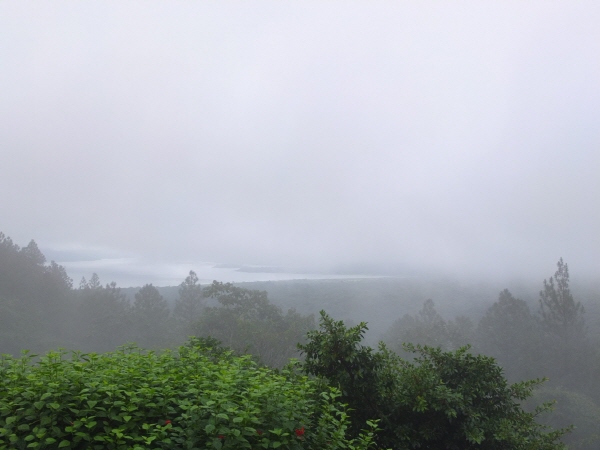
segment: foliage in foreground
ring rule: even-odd
[[[293,366],[279,373],[265,368],[258,368],[248,356],[236,357],[227,351],[209,349],[199,340],[192,340],[188,346],[163,354],[147,353],[135,347],[124,348],[116,352],[98,355],[73,353],[69,360],[63,352],[50,352],[33,365],[31,354],[17,359],[4,354],[0,362],[0,449],[146,449],[233,449],[285,448],[290,449],[366,449],[371,446],[376,425],[373,421],[366,425],[371,429],[352,441],[345,438],[349,418],[338,400],[339,392],[334,389],[321,390],[315,382],[295,373]]]
[[[493,358],[470,354],[467,347],[451,352],[445,352],[438,348],[411,346],[405,348],[418,356],[412,361],[402,360],[381,344],[378,352],[361,344],[366,328],[365,322],[351,328],[321,312],[320,329],[309,333],[309,343],[299,346],[306,356],[304,369],[307,373],[322,377],[342,391],[341,400],[352,408],[352,433],[357,434],[367,419],[378,419],[382,429],[377,436],[379,446],[400,449],[423,448],[441,450],[481,449],[486,450],[556,450],[565,448],[559,441],[565,430],[550,431],[536,422],[536,415],[550,408],[546,403],[532,413],[526,412],[520,404],[531,395],[534,387],[540,384],[540,380],[509,384]]]

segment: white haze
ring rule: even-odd
[[[293,272],[396,274],[419,271],[492,276],[549,276],[562,256],[573,272],[598,277],[600,268],[600,3],[593,1],[515,2],[379,2],[337,1],[323,2],[229,1],[183,2],[151,1],[55,2],[5,1],[0,4],[0,230],[22,245],[34,238],[48,256],[66,263],[126,258],[175,267],[205,261],[282,267]]]

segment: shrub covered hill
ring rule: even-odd
[[[96,275],[75,289],[63,268],[52,261],[49,265],[33,241],[24,249],[0,234],[0,372],[0,449],[264,449],[408,449],[557,450],[565,447],[561,440],[565,431],[548,429],[537,420],[550,407],[546,403],[526,410],[524,406],[541,381],[510,383],[494,358],[472,353],[468,347],[449,349],[408,344],[402,350],[402,357],[381,343],[376,350],[364,344],[365,323],[350,327],[322,312],[317,327],[312,316],[282,310],[268,302],[267,293],[216,282],[203,289],[192,271],[181,285],[175,308],[171,309],[155,287],[147,285],[139,290],[132,305],[113,282],[102,287]],[[19,356],[21,350],[63,345],[83,351],[25,352]],[[130,340],[140,340],[147,351],[133,345],[118,346]],[[551,300],[553,290],[549,287],[545,295]],[[300,361],[288,359],[296,354]]]

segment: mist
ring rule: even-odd
[[[600,157],[600,86],[600,6],[593,2],[420,4],[342,2],[287,4],[271,2],[178,4],[112,1],[90,4],[3,2],[0,6],[0,140],[3,174],[0,181],[3,230],[19,243],[35,238],[44,252],[60,262],[132,258],[173,267],[204,262],[279,267],[295,273],[360,273],[401,275],[414,272],[476,277],[542,277],[560,256],[583,276],[596,277],[600,272],[600,211],[598,204]],[[130,277],[132,285],[155,280]],[[90,269],[101,273],[102,263]]]

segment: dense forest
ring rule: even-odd
[[[103,441],[94,446],[81,435],[74,446],[72,423],[95,430],[74,418],[64,436],[30,448],[190,448],[200,445],[228,448],[405,448],[558,449],[563,441],[570,449],[585,450],[599,448],[600,388],[595,381],[600,375],[599,332],[589,310],[596,311],[598,298],[588,298],[587,311],[571,290],[568,264],[560,259],[553,274],[540,281],[535,303],[519,299],[504,287],[492,303],[460,300],[436,310],[436,297],[422,298],[423,293],[440,292],[447,286],[454,298],[461,294],[451,282],[422,290],[414,280],[390,280],[270,283],[239,285],[216,282],[202,287],[193,271],[176,287],[154,287],[151,283],[135,289],[121,289],[114,283],[103,284],[95,273],[75,286],[64,269],[53,261],[49,263],[34,241],[22,248],[0,232],[0,350],[2,354],[3,386],[0,390],[0,438],[12,435],[15,443],[1,448],[27,448],[18,433],[7,431],[17,410],[7,404],[10,388],[27,390],[35,379],[39,389],[51,385],[60,373],[76,387],[82,373],[97,380],[143,369],[149,376],[193,386],[198,368],[222,371],[227,389],[272,390],[282,397],[277,414],[266,405],[256,406],[255,418],[237,418],[226,426],[202,421],[202,433],[189,436],[191,415],[178,408],[192,397],[172,391],[183,400],[170,406],[170,414],[188,420],[166,439],[172,424],[159,410],[144,413],[149,419],[125,413],[127,423],[156,418],[152,437],[129,434],[132,440]],[[375,336],[383,341],[379,346],[367,338],[369,312],[387,320]],[[267,421],[273,430],[292,430],[276,440],[265,437],[255,421]],[[296,399],[283,388],[291,383],[304,386]],[[289,422],[274,424],[271,417],[297,414]],[[23,415],[23,437],[30,431],[29,415]],[[62,351],[34,357],[61,348],[77,351],[76,358]],[[56,401],[51,420],[55,423],[62,407]],[[304,434],[311,426],[321,429],[320,436]],[[93,356],[97,369],[89,373],[89,355]],[[554,411],[548,412],[543,404],[555,401]],[[182,368],[177,376],[168,371],[172,365]],[[568,428],[571,424],[575,427],[567,433],[548,431]],[[289,366],[290,358],[300,358],[300,364]],[[292,413],[292,404],[307,405]],[[181,361],[194,355],[192,366]],[[120,347],[131,342],[140,347]],[[95,406],[101,400],[87,398]],[[31,352],[20,358],[23,349]]]

